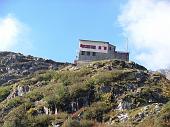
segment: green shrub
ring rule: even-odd
[[[38,101],[42,99],[43,97],[42,91],[38,89],[36,89],[32,91],[25,95],[26,99],[27,98],[32,102]]]
[[[31,108],[26,112],[30,115],[34,115],[33,116],[37,114],[37,109],[35,108]]]
[[[98,120],[96,121],[101,122],[105,119],[102,118],[104,118],[104,114],[106,114],[110,109],[110,105],[109,107],[106,103],[100,102],[96,102],[98,103],[94,103],[89,107],[87,108],[83,114],[83,118],[89,120]]]
[[[10,93],[11,88],[8,86],[5,87],[1,86],[0,89],[0,102],[7,98]]]
[[[165,113],[170,113],[170,101],[168,102],[167,102],[165,106],[163,108],[162,112]]]
[[[158,119],[159,122],[158,123],[159,127],[166,127],[170,126],[170,112],[168,113],[161,114],[161,115]]]
[[[26,127],[27,123],[26,117],[25,114],[26,114],[25,107],[24,105],[21,105],[19,106],[11,111],[11,113],[10,111],[6,117],[5,115],[4,122],[5,120],[3,127]]]
[[[120,76],[122,75],[122,71],[113,71],[109,72],[107,71],[105,72],[100,72],[96,75],[93,77],[95,82],[95,84],[98,84],[96,85],[101,84],[107,84],[114,81],[119,80]]]
[[[112,103],[112,93],[106,93],[104,94],[103,94],[100,96],[101,100],[102,101],[108,104],[108,105]]]
[[[55,81],[59,81],[57,82],[60,83],[64,84],[64,86],[71,85],[73,84],[82,82],[86,79],[87,79],[88,76],[86,75],[90,74],[90,69],[86,68],[82,68],[79,70],[73,71],[69,71],[57,72],[54,77]]]
[[[91,121],[87,120],[81,120],[80,122],[80,126],[83,127],[91,127],[95,124]]]
[[[77,98],[86,96],[89,89],[89,87],[83,84],[75,84],[73,85],[72,85],[68,87],[69,89],[70,98],[74,99]]]
[[[69,114],[65,112],[62,112],[56,115],[56,119],[61,119],[66,120],[69,116]]]
[[[47,82],[51,81],[54,77],[56,72],[51,70],[49,71],[48,71],[42,74],[39,74],[35,75],[35,79],[33,80],[37,79],[35,80],[40,82],[43,81],[47,81]]]
[[[62,127],[81,127],[80,122],[76,120],[69,119],[67,120],[63,123]]]
[[[27,124],[29,124],[26,126],[31,127],[49,127],[47,126],[51,125],[51,123],[54,119],[54,117],[47,115],[43,115],[33,116],[29,115],[28,117],[27,115],[27,120],[28,120]]]
[[[45,98],[44,99],[47,103],[48,105],[47,106],[52,108],[57,107],[61,107],[65,104],[63,103],[67,103],[67,101],[69,98],[68,93],[69,95],[69,93],[66,87],[65,87],[61,84],[55,84],[51,85],[47,87],[46,88],[45,93],[44,91],[44,96]]]
[[[170,126],[170,100],[163,108],[159,116],[156,121],[156,122],[159,126],[160,127],[166,127]]]
[[[14,108],[12,107],[17,107],[17,106],[22,104],[23,102],[23,100],[19,97],[15,97],[15,98],[8,100],[6,106],[5,107],[9,109]]]

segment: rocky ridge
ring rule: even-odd
[[[161,69],[157,71],[159,72],[166,76],[168,80],[169,79],[170,81],[170,69]]]
[[[38,71],[40,71],[52,69],[56,69],[60,66],[66,64],[64,63],[55,62],[55,61],[31,56],[32,55],[24,56],[24,55],[20,53],[8,52],[0,52],[0,85],[5,85],[6,83],[9,84],[9,83],[11,84],[16,82],[22,78],[34,73]]]

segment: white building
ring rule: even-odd
[[[129,54],[128,52],[124,52],[116,51],[116,46],[109,44],[109,42],[100,41],[86,40],[80,40],[79,43],[79,50],[78,57],[77,61],[83,61],[88,62],[93,61],[104,60],[113,59],[117,59],[122,60],[129,61]]]

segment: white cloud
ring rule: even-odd
[[[0,51],[4,51],[8,50],[9,52],[9,50],[22,52],[23,51],[28,49],[29,47],[30,49],[31,44],[29,40],[29,36],[28,38],[29,32],[29,28],[24,24],[17,19],[13,16],[9,14],[9,15],[3,18],[0,18]]]
[[[125,36],[129,38],[131,44],[135,47],[134,51],[130,51],[136,53],[135,59],[140,61],[146,66],[152,69],[166,68],[166,67],[170,66],[170,1],[168,0],[129,0],[126,4],[122,6],[121,12],[118,18],[118,22],[119,22],[123,30]]]

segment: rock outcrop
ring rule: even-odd
[[[56,62],[52,60],[48,60],[41,58],[35,57],[28,55],[29,56],[24,56],[24,55],[20,53],[6,52],[0,52],[0,85],[11,84],[18,82],[19,80],[20,79],[36,72],[37,71],[53,69],[57,69],[60,66],[66,64],[67,66],[67,63],[64,63]]]

